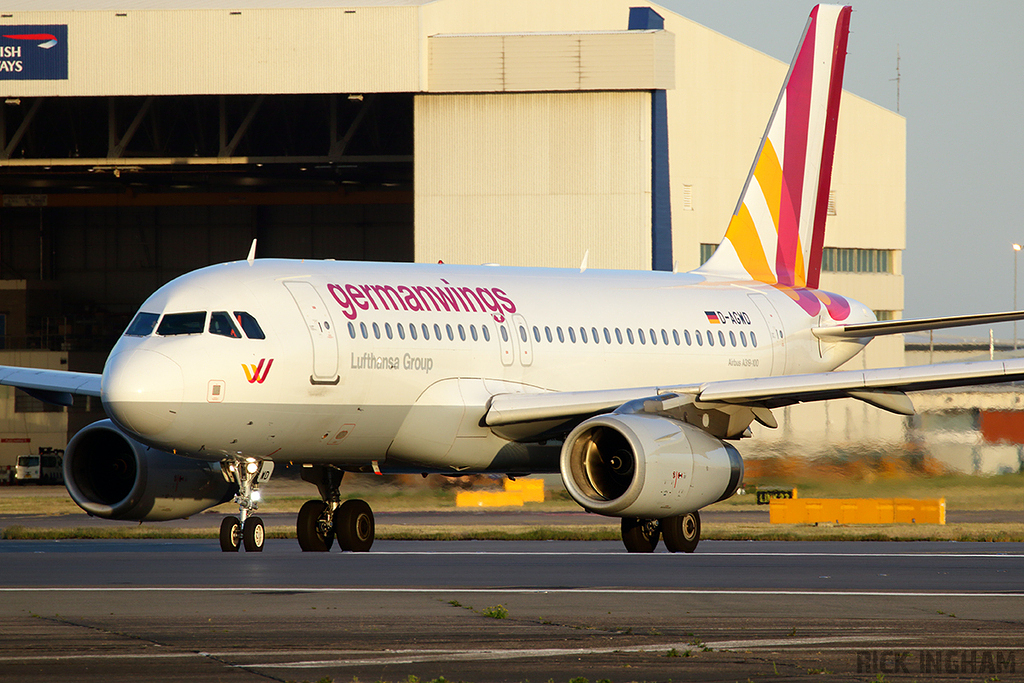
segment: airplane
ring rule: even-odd
[[[589,512],[621,518],[621,537],[628,552],[653,552],[661,539],[670,552],[694,552],[700,538],[700,509],[732,495],[743,481],[743,460],[732,441],[749,435],[752,422],[775,428],[774,407],[849,396],[898,414],[914,413],[906,391],[1024,380],[1024,359],[836,372],[875,336],[1024,319],[1024,311],[882,322],[862,303],[818,289],[826,214],[851,7],[820,5],[813,8],[723,240],[707,263],[689,273],[424,264],[256,259],[254,240],[247,259],[210,266],[173,279],[147,299],[110,353],[102,374],[0,367],[0,381],[49,402],[70,406],[73,395],[99,396],[109,417],[75,434],[65,453],[65,482],[72,499],[92,516],[153,522],[181,518],[233,499],[240,513],[223,518],[219,539],[224,552],[263,550],[266,529],[257,514],[261,490],[278,462],[300,465],[302,479],[316,486],[320,497],[304,502],[297,516],[297,540],[303,551],[369,551],[376,535],[373,513],[365,501],[340,499],[343,473],[559,473],[570,496]]]

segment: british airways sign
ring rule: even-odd
[[[0,80],[66,80],[68,76],[68,60],[67,25],[0,25]]]

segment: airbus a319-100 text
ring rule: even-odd
[[[700,509],[733,494],[742,481],[743,462],[732,441],[748,434],[752,421],[774,428],[774,407],[849,396],[897,413],[913,413],[906,391],[1024,379],[1024,360],[833,372],[877,335],[1021,319],[1020,312],[881,322],[863,304],[818,288],[850,7],[821,5],[813,9],[723,240],[706,264],[689,273],[255,259],[215,265],[176,278],[148,298],[111,352],[101,375],[15,368],[0,368],[0,381],[55,403],[69,404],[74,393],[100,397],[110,418],[84,428],[68,444],[64,464],[69,495],[90,514],[111,519],[166,520],[188,516],[234,498],[240,513],[224,518],[220,537],[223,550],[262,550],[265,528],[256,513],[260,489],[278,461],[301,464],[303,477],[320,491],[298,512],[297,537],[303,550],[369,550],[374,538],[373,513],[363,500],[341,501],[339,488],[345,471],[506,474],[559,472],[570,496],[588,511],[622,518],[622,538],[629,551],[652,551],[661,537],[670,551],[693,551],[700,537]]]

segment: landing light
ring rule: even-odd
[[[246,469],[248,473],[253,474],[257,472],[259,468],[258,464],[254,462],[248,462],[246,465]]]

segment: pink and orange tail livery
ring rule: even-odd
[[[709,274],[744,278],[794,287],[818,288],[835,142],[851,10],[849,6],[819,5],[813,9],[722,243],[700,271]]]

